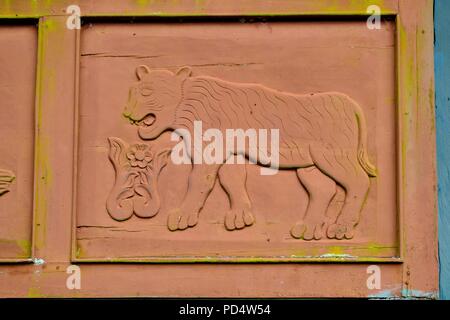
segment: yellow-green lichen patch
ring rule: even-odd
[[[30,287],[28,290],[27,297],[30,298],[39,298],[44,296],[41,293],[39,288],[35,287]]]
[[[146,6],[150,5],[153,1],[151,0],[136,0],[137,5],[140,6]]]
[[[331,246],[328,251],[329,254],[336,255],[341,255],[345,253],[345,249],[343,247],[339,246]]]
[[[30,257],[31,255],[31,242],[28,240],[17,240],[16,243],[20,248],[22,252],[22,257]]]

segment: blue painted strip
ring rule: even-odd
[[[436,90],[436,124],[437,146],[438,185],[439,213],[439,245],[440,267],[440,299],[450,299],[450,0],[435,0],[435,68]]]

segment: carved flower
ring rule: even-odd
[[[143,169],[147,167],[152,160],[153,158],[153,154],[150,150],[149,146],[148,146],[144,144],[136,144],[131,146],[129,150],[126,154],[127,159],[128,159],[131,166],[134,167],[138,167]]]

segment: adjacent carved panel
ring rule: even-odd
[[[0,208],[0,261],[30,258],[31,252],[32,215],[33,205],[33,174],[34,152],[34,108],[37,31],[35,26],[8,26],[2,25],[0,29],[0,69]]]
[[[386,22],[378,33],[370,33],[362,22],[322,24],[312,23],[275,23],[258,25],[210,24],[206,30],[195,24],[175,25],[128,26],[124,29],[116,25],[100,24],[82,30],[81,80],[77,217],[78,259],[122,258],[157,259],[187,258],[300,258],[333,256],[386,258],[398,255],[395,175],[395,150],[394,26]],[[237,147],[230,152],[227,145],[228,132],[245,134],[243,145],[231,135]],[[268,44],[284,48],[283,52],[263,50]],[[339,45],[328,47],[332,37],[342,37]],[[370,74],[365,70],[369,63],[379,66]],[[249,132],[257,132],[257,143],[253,146]],[[356,63],[341,65],[342,58]],[[262,175],[263,168],[273,172]],[[185,47],[205,49],[191,51]],[[183,161],[175,160],[182,154]]]
[[[10,186],[13,181],[14,181],[15,177],[13,173],[12,172],[8,170],[0,169],[0,196],[10,191]]]

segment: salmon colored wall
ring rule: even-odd
[[[25,201],[11,201],[27,170],[15,168],[15,160],[0,164],[4,181],[11,182],[13,173],[17,178],[9,193],[4,193],[0,200],[34,208],[21,208],[23,236],[15,235],[14,219],[6,219],[7,233],[17,238],[0,259],[0,297],[119,297],[124,296],[301,297],[437,298],[438,280],[433,41],[433,0],[275,0],[142,1],[78,0],[85,25],[79,30],[68,28],[66,9],[72,0],[0,1],[0,22],[20,24],[27,17],[38,27],[36,46],[10,55],[8,67],[14,70],[33,48],[37,63],[22,82],[3,74],[2,90],[25,83],[35,91],[35,100],[29,98],[20,108],[34,110],[35,126],[29,125],[28,136],[4,144],[1,153],[14,153],[22,146],[35,156],[16,156],[34,169],[34,179],[27,178]],[[199,101],[212,108],[241,105],[244,118],[256,117],[278,97],[284,107],[269,112],[284,125],[297,117],[289,114],[306,99],[316,108],[328,108],[329,113],[311,110],[305,121],[313,123],[310,138],[300,137],[301,143],[322,144],[319,151],[330,155],[351,161],[338,170],[324,160],[313,162],[310,146],[297,145],[302,164],[285,162],[285,171],[274,177],[262,177],[255,168],[236,174],[229,184],[214,172],[198,171],[189,197],[184,197],[187,181],[168,164],[160,176],[161,206],[141,207],[145,189],[153,179],[144,178],[151,156],[135,169],[137,143],[146,150],[162,147],[162,140],[152,140],[154,110],[143,113],[136,102],[144,100],[139,80],[162,84],[156,92],[175,92],[166,104],[175,105],[173,96]],[[368,5],[379,5],[384,16],[381,30],[367,29]],[[320,102],[324,92],[335,92],[327,99],[342,98],[344,110],[351,110],[346,126],[338,126],[347,113]],[[74,264],[80,266],[82,287],[78,290],[66,286],[67,268]],[[368,270],[375,264],[381,270],[382,280],[379,288],[367,287]],[[311,213],[335,209],[329,222],[302,219],[311,207]],[[131,187],[131,211],[117,209],[123,187]],[[3,123],[18,122],[1,128],[11,133],[33,121],[10,116]],[[340,141],[347,128],[368,140],[347,138],[349,144]],[[214,88],[208,95],[194,92],[202,81]],[[226,121],[218,111],[220,123],[241,121],[241,115],[231,113]],[[172,109],[158,115],[160,121],[180,114]],[[259,102],[243,98],[249,92],[261,92]],[[232,211],[231,195],[238,195],[238,210]],[[293,168],[312,166],[314,171],[294,172]],[[0,101],[2,110],[19,103]],[[246,180],[252,211],[244,195]],[[130,185],[122,182],[130,173],[134,173]],[[287,126],[295,137],[303,131]],[[26,99],[25,90],[12,98]],[[312,233],[316,225],[328,230]],[[340,205],[346,208],[347,215],[340,215]],[[336,192],[335,205],[328,203]],[[165,81],[152,81],[161,75]],[[198,220],[195,214],[204,209]]]

